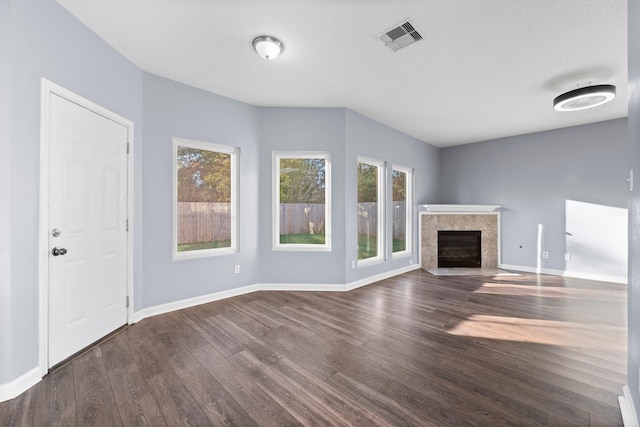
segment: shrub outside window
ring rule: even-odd
[[[358,266],[364,266],[384,261],[384,162],[376,160],[359,157],[357,166],[358,218],[357,230],[358,234]]]
[[[237,179],[239,149],[232,147],[213,143],[174,138],[173,143],[173,186],[174,190],[173,259],[186,259],[234,253],[238,251],[237,236]]]
[[[330,182],[330,154],[325,152],[273,152],[273,159],[273,210],[273,246],[273,250],[331,251]]]

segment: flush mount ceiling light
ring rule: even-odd
[[[281,41],[276,38],[271,36],[267,36],[263,35],[255,38],[252,43],[255,51],[263,58],[269,60],[274,59],[281,53],[283,49],[283,45]]]
[[[557,111],[576,111],[596,107],[606,103],[614,99],[616,95],[616,87],[613,85],[597,85],[593,86],[587,86],[570,91],[560,95],[554,99],[554,109]]]

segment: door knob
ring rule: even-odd
[[[51,250],[51,254],[54,256],[62,256],[66,254],[67,254],[67,249],[58,247],[55,247]]]

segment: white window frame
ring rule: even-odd
[[[240,152],[239,148],[216,143],[192,140],[175,137],[173,139],[173,151],[172,158],[173,162],[172,173],[172,180],[173,190],[172,194],[173,202],[173,237],[172,258],[174,261],[216,256],[231,254],[239,252],[238,238],[239,234],[238,212],[239,200],[239,175],[238,170]],[[179,146],[202,150],[229,154],[231,158],[231,224],[230,228],[231,234],[231,246],[224,248],[217,248],[178,252],[178,214],[177,157]]]
[[[386,260],[385,236],[386,224],[385,216],[386,198],[386,162],[376,159],[366,157],[358,156],[357,163],[363,163],[378,167],[377,181],[378,179],[378,192],[377,196],[378,200],[377,211],[378,216],[377,227],[377,246],[378,252],[376,256],[361,260],[358,257],[359,244],[358,241],[358,224],[356,221],[356,245],[357,249],[356,253],[357,265],[358,268],[365,267],[381,263]],[[356,190],[356,212],[358,211],[357,188]],[[356,188],[358,184],[357,171],[357,165],[356,164]]]
[[[393,171],[401,172],[406,174],[406,183],[405,193],[406,197],[405,240],[405,250],[401,251],[393,252],[393,227],[390,236],[392,259],[396,259],[406,257],[413,255],[413,231],[414,225],[413,221],[414,191],[414,172],[413,168],[406,167],[398,165],[392,165],[391,183],[393,186]],[[391,188],[392,194],[390,202],[393,210],[393,187]]]
[[[273,190],[272,197],[273,212],[272,231],[272,249],[275,251],[304,251],[327,252],[331,251],[331,186],[331,160],[329,152],[321,151],[274,151],[272,155],[272,186]],[[325,222],[324,226],[325,234],[325,244],[304,244],[280,243],[280,202],[279,198],[280,192],[280,161],[283,159],[323,159],[325,162]]]

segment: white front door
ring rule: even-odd
[[[53,366],[126,323],[127,319],[127,150],[128,128],[62,97],[51,93],[49,109],[49,213],[48,328],[48,367]]]

